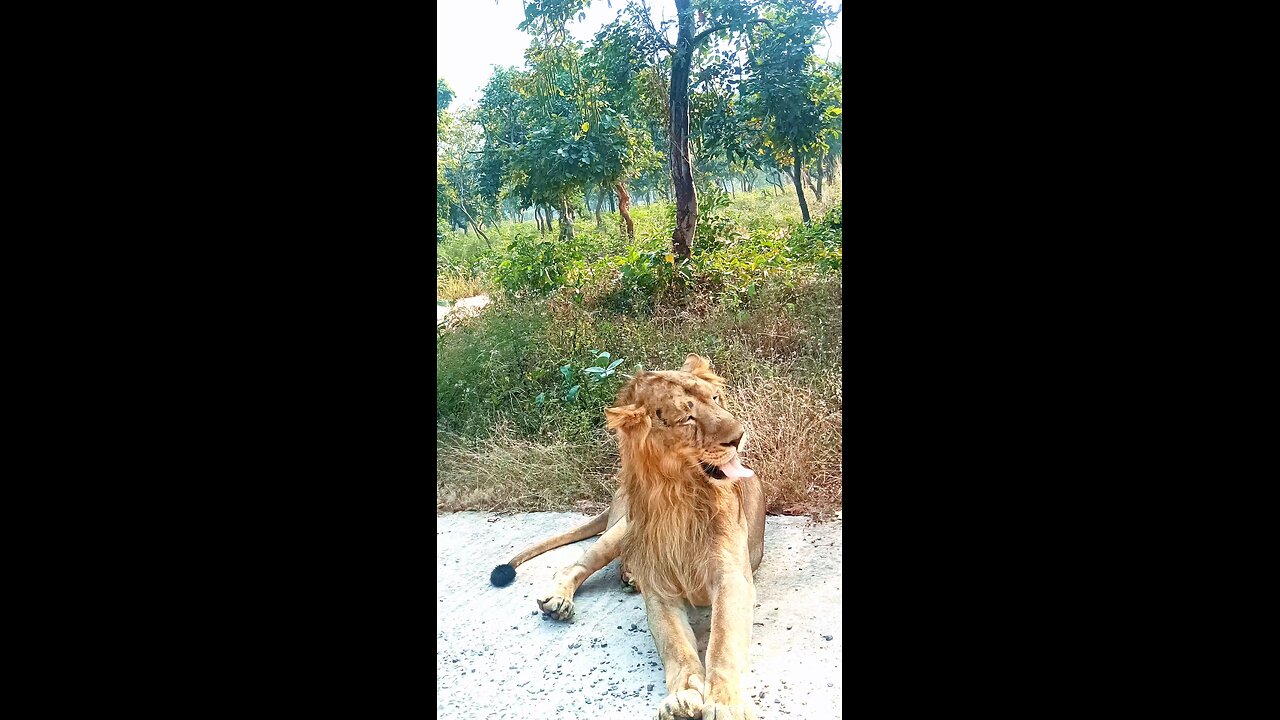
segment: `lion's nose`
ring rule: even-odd
[[[725,443],[721,443],[722,446],[727,447],[733,446],[731,447],[737,448],[743,436],[743,433],[739,433],[739,435],[731,441]]]

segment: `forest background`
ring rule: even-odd
[[[842,120],[842,62],[829,43],[840,10],[812,1],[672,0],[663,8],[641,1],[537,0],[525,3],[518,29],[529,36],[523,65],[493,66],[474,103],[455,103],[456,93],[443,77],[437,79],[437,511],[593,510],[605,506],[616,484],[617,445],[605,429],[603,410],[635,369],[676,369],[688,353],[704,354],[730,383],[726,404],[749,428],[744,458],[765,483],[770,512],[824,514],[841,506]],[[603,7],[609,18],[587,41],[576,39],[569,28]]]

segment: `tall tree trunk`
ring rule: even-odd
[[[610,214],[616,213],[617,210],[614,197],[612,193],[605,193],[608,195],[608,199],[610,208]]]
[[[460,206],[463,213],[470,222],[472,227],[476,230],[477,234],[481,236],[485,241],[487,246],[492,250],[492,245],[488,237],[483,232],[475,220],[466,209],[464,204]],[[464,227],[464,235],[465,233],[465,225]]]
[[[804,177],[811,190],[813,190],[817,199],[821,201],[821,194],[816,184],[815,185],[813,174],[806,170],[804,173]]]
[[[540,208],[536,203],[533,207],[533,214],[538,227],[540,236],[545,236],[545,232],[546,232]]]
[[[595,209],[595,215],[598,229],[603,228],[603,220],[601,214],[601,207],[603,203],[605,193],[601,192],[597,194]]]
[[[574,237],[574,231],[571,212],[567,198],[562,198],[560,210],[560,231],[559,236],[561,240],[572,240]]]
[[[797,194],[804,224],[808,225],[811,221],[807,202],[804,196],[801,176],[802,170],[800,153],[797,151],[794,156],[794,171],[792,177]]]
[[[676,204],[676,225],[672,236],[673,253],[689,260],[696,232],[698,206],[690,159],[689,126],[689,96],[690,72],[693,50],[694,11],[691,0],[676,0],[679,29],[675,52],[672,56],[670,157]]]
[[[618,202],[619,212],[621,217],[620,230],[624,231],[630,239],[634,241],[635,235],[633,222],[629,212],[630,198],[623,181],[616,184],[616,189],[618,193]]]
[[[823,167],[822,161],[819,161],[817,169],[817,183],[815,189],[816,199],[821,203],[823,198],[822,193]]]

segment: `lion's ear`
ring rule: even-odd
[[[721,385],[725,385],[725,380],[721,377],[711,370],[709,360],[701,355],[691,354],[687,356],[682,368],[683,371],[688,372],[706,381]]]
[[[681,369],[686,372],[697,374],[701,370],[709,370],[710,364],[708,359],[698,354],[688,354]]]
[[[632,429],[647,421],[647,413],[643,408],[635,404],[622,405],[624,406],[606,408],[607,428],[627,430]]]

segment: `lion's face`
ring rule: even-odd
[[[717,480],[749,477],[754,473],[740,463],[738,452],[744,433],[743,425],[723,407],[724,380],[710,370],[707,360],[697,355],[690,355],[680,371],[643,372],[635,377],[619,394],[619,407],[605,409],[609,427],[619,430],[620,441],[629,442],[646,456],[663,458],[666,465],[700,466],[705,474]]]

